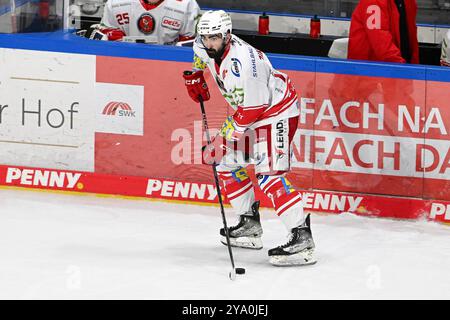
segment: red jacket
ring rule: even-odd
[[[351,22],[349,39],[348,58],[351,59],[406,63],[401,55],[400,36],[400,29],[399,25],[400,15],[394,0],[361,0],[353,12]],[[411,53],[411,63],[419,63],[419,50],[418,46],[416,21],[417,5],[415,0],[404,0],[406,12],[409,38]]]

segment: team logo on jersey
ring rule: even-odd
[[[176,19],[165,16],[162,20],[161,23],[161,25],[162,27],[174,30],[180,30],[181,28],[181,21]]]
[[[146,35],[152,34],[155,28],[155,20],[153,17],[153,16],[148,13],[143,13],[137,21],[137,26],[139,30],[140,31]]]
[[[242,69],[242,65],[238,58],[232,58],[231,61],[232,61],[232,65],[231,70],[234,76],[239,77],[240,77],[240,70]]]

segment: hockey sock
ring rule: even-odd
[[[284,224],[289,231],[293,228],[297,227],[303,223],[305,219],[304,215],[301,195],[299,191],[295,190],[290,182],[284,176],[274,176],[260,175],[258,178],[259,185],[261,189],[272,201],[272,203],[277,214],[281,219]]]
[[[235,210],[236,214],[240,215],[250,211],[251,207],[255,200],[254,188],[252,183],[245,168],[240,168],[234,171],[218,172],[219,177],[221,180],[223,185],[222,190],[230,202],[232,206]]]

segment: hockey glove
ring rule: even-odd
[[[99,40],[120,41],[125,35],[125,34],[122,30],[114,28],[105,27],[100,24],[94,24],[89,27],[85,34],[85,37],[94,40]]]
[[[203,75],[203,71],[198,71],[194,72],[190,71],[184,71],[183,76],[185,80],[185,84],[189,94],[192,99],[196,102],[200,102],[200,97],[204,101],[208,101],[210,98],[209,90],[206,82]]]

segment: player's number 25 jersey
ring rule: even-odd
[[[166,0],[156,6],[148,4],[141,0],[110,0],[106,4],[102,20],[102,24],[107,27],[120,29],[128,36],[154,36],[159,44],[173,44],[177,42],[179,38],[187,38],[195,36],[195,29],[200,13],[200,9],[195,0]]]

